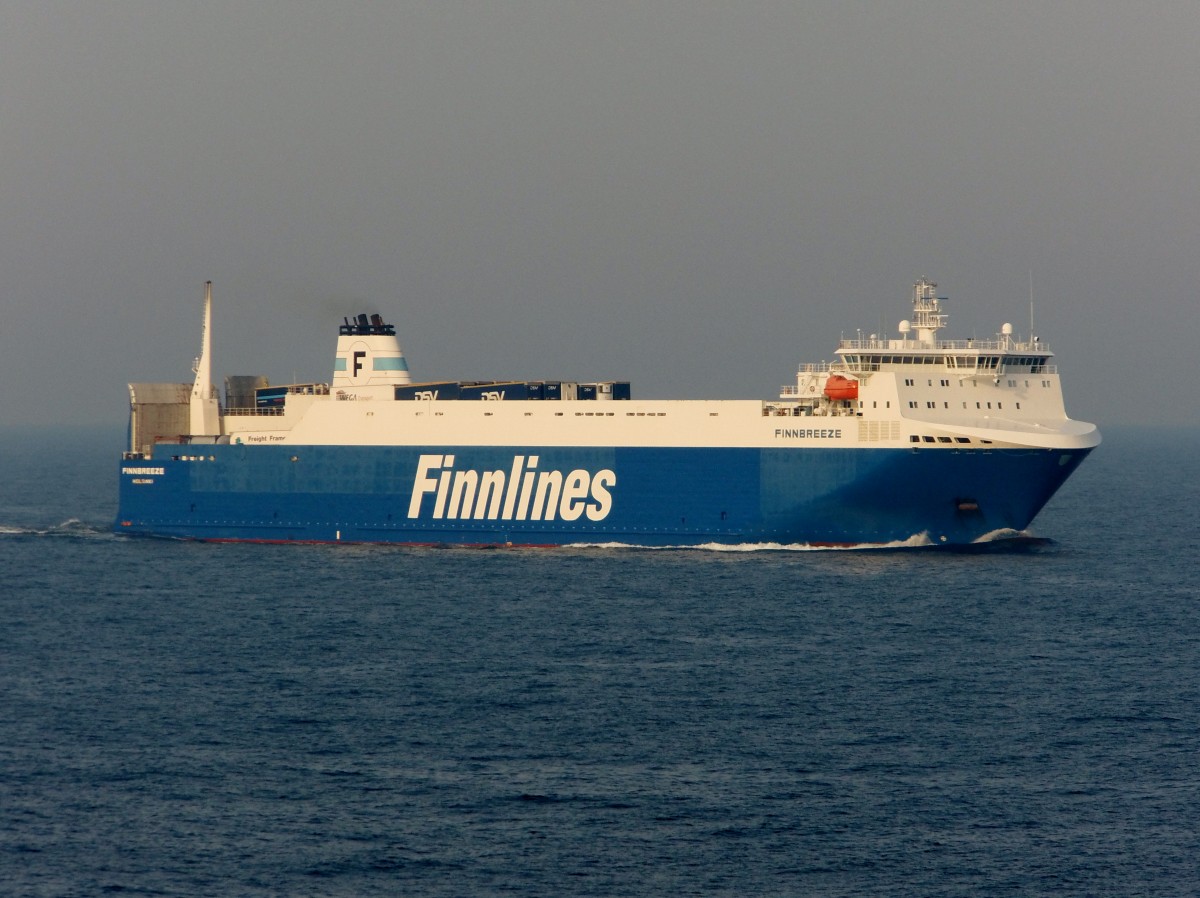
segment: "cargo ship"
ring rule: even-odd
[[[1067,417],[1054,353],[1035,334],[1020,339],[1008,323],[991,339],[939,340],[948,315],[935,283],[921,278],[913,288],[911,318],[900,322],[896,335],[841,339],[833,361],[803,365],[776,398],[751,400],[638,399],[628,382],[548,380],[420,381],[413,378],[394,327],[379,314],[346,316],[339,326],[330,381],[279,385],[258,374],[227,377],[223,399],[211,382],[211,283],[205,291],[201,348],[191,383],[131,383],[129,446],[120,459],[119,507],[114,529],[124,535],[220,541],[492,546],[961,546],[1025,535],[1036,515],[1100,440],[1096,426]]]

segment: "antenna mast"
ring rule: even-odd
[[[942,299],[936,295],[937,284],[922,277],[913,287],[914,326],[917,330],[919,344],[934,345],[936,332],[945,325],[947,315],[941,310],[940,303]]]
[[[1034,299],[1033,286],[1032,269],[1029,272],[1029,281],[1030,329],[1030,340],[1031,344],[1037,342],[1034,327]]]

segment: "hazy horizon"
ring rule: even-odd
[[[534,2],[433,4],[0,2],[0,245],[4,426],[124,424],[130,381],[189,381],[198,346],[204,281],[214,281],[214,376],[263,373],[276,382],[330,379],[336,329],[343,316],[377,311],[395,325],[416,379],[629,379],[638,398],[772,398],[802,362],[829,360],[840,336],[895,332],[917,277],[930,277],[949,300],[947,337],[991,337],[1006,321],[1028,334],[1032,277],[1034,328],[1056,353],[1070,416],[1107,425],[1193,424],[1198,416],[1192,347],[1200,335],[1198,217],[1200,6],[1180,2],[902,3]]]

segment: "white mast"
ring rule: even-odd
[[[947,315],[941,310],[940,301],[945,298],[939,298],[936,293],[937,284],[925,278],[920,278],[913,288],[913,297],[914,319],[911,325],[917,329],[917,342],[927,345],[934,345],[937,331],[945,325]]]
[[[218,404],[216,394],[211,382],[211,280],[206,285],[202,335],[200,356],[196,359],[193,367],[196,375],[190,399],[190,433],[193,437],[200,436],[216,436],[220,433]]]
[[[1038,343],[1034,326],[1034,298],[1033,285],[1032,270],[1030,270],[1029,275],[1030,315],[1030,345]]]

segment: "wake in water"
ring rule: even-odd
[[[765,542],[730,544],[712,542],[700,544],[651,545],[616,541],[567,543],[557,547],[519,544],[456,544],[446,543],[422,545],[399,543],[321,543],[325,545],[336,546],[338,551],[348,551],[353,548],[371,550],[523,551],[546,552],[556,550],[663,552],[696,551],[722,553],[890,552],[927,551],[959,553],[1020,551],[1053,544],[1053,540],[1035,536],[1028,532],[1009,529],[999,529],[979,537],[974,543],[949,545],[934,541],[927,532],[915,534],[905,539],[878,543],[842,544]]]
[[[998,529],[982,536],[967,545],[943,545],[932,540],[926,531],[904,539],[880,543],[838,544],[784,543],[770,542],[730,544],[716,543],[657,546],[619,542],[584,542],[565,544],[561,548],[590,550],[695,551],[730,553],[785,552],[866,552],[924,550],[934,550],[946,552],[998,552],[1030,549],[1053,544],[1053,540],[1035,536],[1029,532],[1009,529]],[[90,525],[75,517],[56,525],[43,528],[0,523],[0,539],[30,537],[86,539],[119,539],[122,535]],[[369,543],[346,544],[343,548],[354,546],[374,548],[414,548],[403,544]],[[506,548],[501,546],[465,546],[445,545],[438,548]]]
[[[43,528],[8,524],[0,524],[0,538],[17,537],[63,537],[80,539],[113,538],[114,534],[106,529],[99,529],[76,518],[71,518],[59,524]]]
[[[1016,552],[1054,545],[1054,540],[1034,535],[1029,531],[1020,531],[1004,528],[983,535],[970,544],[963,546],[949,547],[951,551],[968,553],[977,552]]]
[[[677,551],[691,550],[734,553],[773,552],[829,552],[898,551],[915,549],[954,552],[1011,551],[1052,544],[1052,540],[1034,536],[1028,532],[1009,529],[998,529],[980,537],[968,545],[943,545],[933,540],[927,532],[912,535],[906,539],[879,543],[866,543],[846,545],[799,543],[787,544],[770,542],[733,544],[710,543],[694,545],[653,546],[616,542],[570,544],[564,548],[660,550]]]

